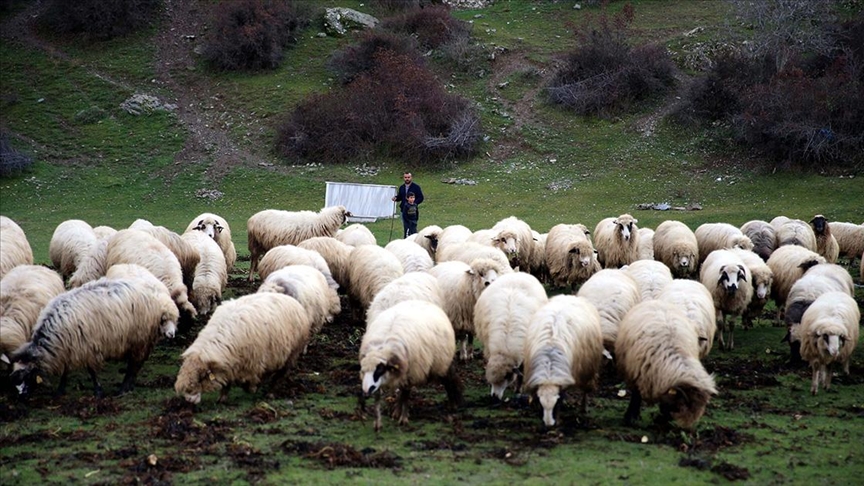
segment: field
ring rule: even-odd
[[[630,212],[647,228],[673,218],[692,226],[720,220],[734,224],[781,215],[808,220],[815,214],[860,224],[864,218],[864,185],[857,171],[792,172],[758,159],[733,145],[722,131],[682,129],[663,118],[676,96],[645,102],[635,113],[608,120],[579,118],[545,103],[542,87],[566,50],[576,45],[572,27],[598,8],[573,9],[572,2],[499,0],[482,9],[454,11],[456,17],[473,23],[472,37],[496,55],[466,72],[435,65],[450,90],[476,101],[487,137],[477,158],[427,168],[411,161],[377,158],[334,167],[280,159],[271,150],[277,120],[308,94],[333,89],[334,81],[324,66],[328,54],[352,38],[318,37],[319,23],[304,31],[280,68],[262,73],[212,73],[193,52],[207,32],[200,1],[177,1],[156,27],[132,36],[95,44],[30,28],[37,2],[17,2],[2,16],[0,126],[16,147],[34,156],[33,171],[0,181],[0,213],[15,220],[28,235],[37,263],[49,265],[48,246],[56,224],[74,218],[122,229],[140,217],[179,232],[202,211],[218,213],[228,220],[241,261],[230,279],[225,299],[255,292],[258,283],[247,283],[246,219],[262,209],[317,210],[323,206],[325,181],[397,185],[405,168],[411,169],[426,195],[419,226],[461,224],[476,230],[514,214],[542,233],[561,222],[595,225],[602,218]],[[49,377],[28,401],[19,400],[5,375],[0,382],[0,483],[283,483],[503,484],[521,481],[530,484],[562,483],[699,484],[738,481],[753,484],[855,484],[864,471],[864,350],[856,349],[849,376],[837,374],[831,390],[810,396],[810,370],[789,367],[783,328],[773,326],[776,309],[770,304],[753,329],[738,331],[735,351],[714,350],[704,363],[721,390],[693,432],[653,424],[656,407],[646,407],[636,428],[621,424],[629,397],[620,395],[624,385],[608,369],[585,417],[578,414],[578,392],[568,396],[558,428],[544,428],[538,406],[509,391],[504,404],[490,401],[480,351],[458,371],[467,389],[463,408],[447,410],[443,388],[433,385],[417,390],[411,405],[411,423],[401,427],[387,417],[379,434],[356,408],[359,384],[357,352],[364,324],[345,311],[314,340],[289,379],[251,394],[235,388],[224,405],[207,395],[197,407],[185,404],[172,390],[183,350],[195,339],[194,331],[157,345],[131,394],[94,399],[86,371],[73,372],[67,396],[52,395],[58,377]],[[663,42],[679,59],[695,51],[697,44],[729,35],[728,4],[722,1],[634,1],[636,39]],[[137,117],[118,109],[134,92],[151,94],[179,108]],[[400,221],[387,220],[368,224],[381,246],[397,237]],[[99,374],[108,392],[120,385],[122,365],[114,362]],[[675,207],[700,206],[701,210],[640,210],[637,205],[666,202]],[[348,0],[337,5],[371,11],[360,0]],[[843,262],[857,282],[861,282],[857,262]],[[864,290],[858,285],[855,298],[864,309]],[[451,179],[475,181],[476,185],[443,183]]]

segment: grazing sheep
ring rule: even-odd
[[[207,315],[222,301],[222,293],[227,286],[228,276],[227,266],[224,254],[216,241],[205,233],[201,231],[191,231],[183,234],[182,238],[192,246],[199,255],[200,259],[196,267],[192,284],[189,294],[189,298],[200,315]]]
[[[460,358],[464,361],[473,358],[473,341],[474,327],[473,323],[474,309],[477,300],[483,291],[487,287],[501,275],[513,272],[508,265],[499,261],[487,259],[476,259],[470,265],[464,262],[458,261],[442,262],[430,269],[429,273],[437,278],[444,303],[443,307],[461,344]]]
[[[817,249],[817,243],[815,233],[808,223],[798,219],[794,219],[785,222],[779,226],[776,231],[777,245],[779,247],[790,245],[798,245],[815,252]]]
[[[654,259],[667,265],[675,276],[681,278],[689,277],[697,272],[700,254],[699,245],[695,233],[683,222],[671,220],[667,220],[658,225],[654,234]]]
[[[512,270],[510,261],[504,253],[497,248],[473,242],[467,241],[462,243],[450,244],[444,247],[440,247],[436,256],[438,262],[457,261],[461,261],[469,264],[476,259],[488,259],[493,260],[501,264],[507,268],[504,272],[508,273]]]
[[[226,220],[220,216],[212,213],[202,213],[192,220],[187,226],[184,233],[196,230],[202,232],[214,240],[219,246],[224,256],[228,272],[233,270],[236,260],[236,251],[231,234],[231,230]]]
[[[258,272],[263,281],[272,273],[288,265],[307,265],[315,268],[320,271],[332,289],[338,289],[339,285],[333,277],[327,262],[321,254],[314,250],[303,248],[293,245],[281,245],[270,249],[264,255],[259,263]]]
[[[358,223],[354,223],[343,229],[338,230],[335,236],[336,239],[346,244],[347,245],[355,247],[363,245],[377,245],[377,241],[374,235],[365,225]]]
[[[593,275],[579,289],[577,296],[583,297],[592,303],[599,312],[604,346],[608,352],[614,353],[616,339],[620,322],[629,310],[641,301],[641,296],[638,283],[625,271],[620,269],[603,269]]]
[[[31,340],[20,347],[11,357],[14,363],[13,380],[21,394],[26,394],[28,389],[41,373],[62,374],[57,393],[64,394],[69,372],[81,368],[88,368],[97,397],[103,394],[96,372],[101,369],[105,360],[126,359],[126,373],[119,393],[131,392],[138,373],[161,334],[173,338],[178,318],[177,308],[167,293],[157,287],[144,284],[140,279],[116,279],[102,278],[61,294],[51,300],[41,312]]]
[[[132,229],[139,230],[152,228],[154,227],[153,223],[148,220],[142,218],[138,218],[126,229]]]
[[[684,312],[688,319],[694,326],[699,342],[699,358],[703,359],[709,354],[712,347],[717,325],[716,313],[713,298],[709,290],[701,283],[697,281],[684,279],[676,279],[664,287],[657,299],[674,305]]]
[[[734,350],[734,320],[736,315],[742,315],[748,307],[753,296],[752,275],[749,269],[741,258],[734,251],[721,249],[712,251],[705,260],[700,271],[700,281],[711,293],[717,314],[717,320],[719,324],[719,341],[722,349]]]
[[[353,250],[348,265],[348,279],[350,283],[347,292],[352,301],[352,310],[362,315],[369,306],[377,293],[389,283],[404,274],[402,265],[398,258],[390,252],[376,245],[363,245]]]
[[[442,231],[443,231],[441,227],[436,225],[430,225],[418,230],[420,231],[406,238],[407,241],[413,241],[425,249],[434,262],[438,244],[438,239]]]
[[[164,244],[176,257],[181,267],[183,282],[188,288],[191,288],[196,274],[196,268],[200,260],[200,256],[196,248],[178,234],[162,226],[152,226],[141,228],[140,231],[151,235]]]
[[[859,339],[860,311],[855,300],[844,292],[828,292],[816,299],[803,315],[800,332],[802,358],[809,362],[813,371],[811,394],[816,395],[821,382],[826,392],[830,387],[832,373],[828,371],[829,364],[838,363],[842,365],[846,374],[849,374],[849,361]]]
[[[573,287],[584,282],[601,269],[597,254],[588,236],[589,232],[583,224],[557,224],[551,228],[546,239],[545,254],[551,280],[557,287]]]
[[[375,295],[366,313],[366,323],[370,322],[385,310],[400,302],[411,300],[420,300],[429,302],[443,308],[444,306],[442,294],[437,278],[426,272],[413,271],[409,272],[390,282]]]
[[[546,283],[550,281],[549,271],[547,262],[545,246],[548,239],[548,233],[541,234],[536,231],[532,230],[534,248],[532,252],[531,260],[527,263],[528,271],[542,282]]]
[[[297,245],[300,248],[316,251],[325,260],[334,280],[337,282],[342,289],[347,289],[349,284],[348,277],[348,269],[349,261],[353,248],[331,237],[313,237],[302,242]]]
[[[616,345],[616,359],[619,371],[624,378],[631,392],[631,399],[624,417],[625,424],[633,425],[639,418],[642,401],[645,400],[648,404],[659,403],[661,418],[666,421],[673,419],[682,427],[691,428],[704,413],[711,396],[718,393],[712,376],[707,373],[699,359],[700,350],[698,336],[685,313],[678,306],[658,300],[639,303],[622,320]]]
[[[336,232],[346,221],[350,214],[345,207],[340,205],[321,209],[317,214],[311,211],[300,211],[266,210],[256,213],[247,220],[248,246],[250,253],[250,268],[249,281],[252,281],[257,268],[259,257],[275,246],[290,244],[297,245],[308,238],[323,236],[335,236]]]
[[[776,235],[776,231],[778,231],[783,224],[791,220],[791,219],[785,216],[779,215],[781,216],[777,216],[771,220],[769,224],[774,228]]]
[[[0,278],[17,265],[33,265],[33,253],[30,245],[24,232],[16,222],[5,216],[0,216]]]
[[[55,229],[49,244],[49,256],[54,266],[64,279],[72,275],[78,267],[83,259],[89,254],[90,250],[97,242],[97,237],[90,224],[82,220],[72,219],[60,223]]]
[[[786,304],[788,294],[795,282],[802,277],[807,270],[815,265],[827,263],[823,257],[813,251],[796,245],[787,245],[776,249],[766,263],[771,269],[773,274],[772,297],[778,309],[783,309]]]
[[[45,267],[37,265],[18,265],[9,271],[0,281],[0,354],[7,359],[11,353],[30,340],[35,326],[40,313],[50,300],[65,291],[62,277],[56,272]]]
[[[603,339],[599,314],[593,305],[586,298],[569,295],[559,295],[552,298],[535,312],[527,329],[524,351],[524,379],[523,392],[537,396],[543,409],[543,422],[549,428],[556,424],[556,410],[561,393],[564,389],[574,386],[582,390],[581,413],[587,413],[587,394],[596,388],[603,359]]]
[[[395,255],[402,264],[405,273],[412,272],[423,272],[427,271],[434,266],[434,261],[427,251],[422,246],[411,240],[406,239],[404,240],[393,240],[385,246],[385,250],[389,251]]]
[[[741,258],[750,271],[752,278],[751,284],[754,292],[750,303],[745,311],[742,315],[742,327],[747,328],[753,328],[753,321],[756,317],[760,316],[771,294],[771,290],[773,285],[773,271],[761,257],[754,252],[738,248],[729,249]]]
[[[116,234],[117,230],[109,226],[101,225],[102,226],[97,226],[93,228],[94,233],[99,241],[105,240]]]
[[[852,261],[856,258],[864,254],[864,224],[856,224],[845,222],[832,222],[827,223],[838,244],[839,250],[839,256],[843,256]]]
[[[115,236],[112,235],[105,239],[98,240],[81,259],[76,269],[70,276],[68,280],[68,287],[75,288],[79,287],[85,283],[95,280],[105,275],[106,269],[107,248],[109,241]]]
[[[816,252],[823,256],[828,263],[836,263],[839,256],[839,246],[837,240],[831,233],[830,226],[824,216],[820,214],[815,216],[810,222],[812,228],[816,238]]]
[[[700,264],[704,262],[708,255],[715,250],[721,249],[738,248],[749,250],[753,249],[753,243],[739,228],[727,223],[706,223],[699,226],[694,233],[696,237],[697,241]]]
[[[333,321],[334,317],[341,312],[341,305],[339,297],[335,289],[329,287],[325,278],[317,268],[305,265],[289,265],[269,274],[259,288],[257,293],[272,292],[284,294],[294,298],[301,304],[308,314],[310,325],[310,338],[318,334],[325,324]]]
[[[435,253],[436,262],[441,261],[440,258],[441,252],[449,246],[466,242],[471,236],[473,232],[468,228],[462,225],[452,225],[444,228],[440,233],[437,240],[437,249]]]
[[[653,239],[655,234],[655,230],[646,227],[638,229],[639,237],[639,246],[637,259],[642,260],[654,260],[654,246]]]
[[[638,221],[629,214],[623,214],[616,218],[605,218],[596,225],[594,232],[594,246],[598,253],[598,260],[604,268],[618,268],[638,260],[639,236],[637,225]]]
[[[484,357],[486,361],[485,374],[487,382],[491,385],[491,395],[501,400],[508,385],[516,382],[515,388],[518,389],[521,381],[521,371],[526,333],[533,314],[548,301],[546,291],[536,277],[520,272],[500,276],[486,288],[477,300],[474,309],[474,330],[482,344]]]
[[[776,239],[776,230],[770,223],[760,220],[752,220],[747,222],[740,228],[743,234],[749,238],[753,244],[753,252],[760,256],[763,261],[767,261],[771,254],[777,246]]]
[[[413,387],[423,385],[434,379],[439,380],[445,388],[450,406],[458,406],[462,401],[462,384],[455,370],[453,359],[455,340],[453,328],[444,312],[438,306],[424,301],[410,300],[401,302],[379,314],[375,319],[369,322],[361,343],[359,355],[360,373],[364,398],[376,393],[374,428],[376,432],[382,428],[380,402],[384,390],[398,390],[399,395],[395,405],[393,416],[401,425],[408,424],[410,394]]]
[[[214,312],[195,340],[181,355],[183,361],[175,383],[175,392],[191,403],[200,403],[202,393],[220,390],[219,403],[226,401],[232,384],[239,384],[249,393],[255,393],[259,385],[268,375],[274,375],[274,380],[281,377],[294,365],[310,339],[310,320],[302,305],[292,297],[276,292],[264,292],[247,295],[222,303]]]
[[[642,301],[656,299],[660,292],[668,283],[672,282],[673,278],[671,271],[668,266],[658,261],[646,260],[639,260],[622,268],[636,283],[638,287]]]

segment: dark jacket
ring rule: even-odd
[[[397,196],[395,200],[400,202],[400,212],[404,213],[407,202],[407,192],[412,192],[415,196],[415,204],[419,205],[423,202],[424,198],[421,187],[415,182],[413,182],[407,190],[405,184],[403,184],[399,187]]]

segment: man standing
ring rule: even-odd
[[[419,185],[413,182],[413,178],[411,172],[405,172],[403,175],[404,182],[399,188],[396,196],[391,199],[400,202],[400,208],[403,224],[403,237],[407,237],[411,234],[416,233],[416,228],[417,220],[410,221],[406,212],[408,208],[407,196],[409,192],[415,195],[414,205],[418,206],[423,202],[424,198],[422,191]]]

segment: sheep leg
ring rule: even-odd
[[[444,387],[447,394],[449,405],[453,408],[460,406],[463,402],[463,385],[456,371],[455,364],[451,363],[446,376],[440,380]]]
[[[409,421],[409,412],[408,414],[409,404],[408,404],[410,397],[410,387],[407,386],[401,389],[397,400],[397,410],[399,415],[398,419],[399,425],[407,425]]]
[[[258,263],[258,259],[259,255],[258,255],[257,251],[252,251],[250,255],[250,269],[248,279],[249,282],[253,282],[255,273],[257,270]]]
[[[60,378],[60,382],[55,392],[55,396],[62,396],[66,394],[66,389],[68,382],[68,371],[64,369],[64,371]]]
[[[725,350],[726,346],[724,338],[724,333],[726,328],[724,316],[722,312],[718,311],[716,316],[716,320],[718,328],[717,334],[720,346],[720,348]]]
[[[735,319],[736,318],[732,317],[729,322],[728,325],[728,330],[729,348],[728,348],[730,351],[734,349],[734,329]]]
[[[137,375],[143,365],[143,361],[129,360],[123,382],[122,383],[118,395],[122,395],[133,390]]]
[[[833,373],[828,367],[827,365],[822,365],[822,373],[824,385],[824,388],[827,392],[830,388]]]
[[[813,370],[811,386],[811,394],[815,396],[817,393],[819,384],[820,374],[820,370],[819,366],[814,364],[813,366]]]
[[[86,367],[89,374],[94,387],[94,393],[96,397],[100,398],[104,397],[104,391],[100,383],[99,383],[96,371],[91,367]],[[65,383],[61,383],[61,386],[63,386],[65,391]],[[65,380],[65,373],[64,375],[64,382]]]
[[[228,395],[230,391],[230,386],[231,385],[227,384],[220,389],[220,395],[218,399],[217,398],[217,403],[224,403],[227,401]]]
[[[382,426],[381,405],[380,403],[381,399],[381,392],[377,392],[375,399],[375,416],[374,429],[376,433],[379,432]]]
[[[366,399],[365,394],[360,390],[357,395],[357,399],[356,412],[361,418],[365,418],[365,414],[367,410],[366,407]]]
[[[632,391],[630,401],[624,417],[624,422],[626,426],[633,426],[638,419],[639,419],[642,401],[641,395],[638,389]]]
[[[588,393],[583,391],[580,409],[582,415],[585,416],[587,415]]]

